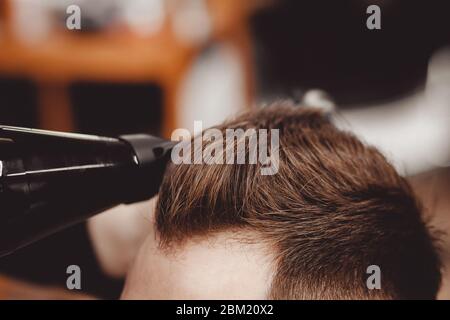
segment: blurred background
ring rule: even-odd
[[[290,98],[303,104],[327,109],[332,113],[338,126],[353,131],[365,141],[379,147],[404,176],[409,178],[425,205],[427,215],[437,227],[450,230],[450,70],[450,13],[446,0],[339,0],[53,0],[0,0],[0,124],[106,135],[145,132],[169,137],[174,128],[193,128],[193,120],[202,120],[205,127],[219,123],[237,112],[263,105],[277,99]],[[48,287],[65,281],[65,269],[42,256],[43,251],[62,256],[64,263],[70,264],[73,252],[89,247],[89,243],[73,243],[71,248],[58,248],[59,239],[68,239],[86,230],[75,227],[0,261],[0,298],[66,297],[66,292]],[[88,275],[86,294],[109,298],[117,297],[123,280],[108,278],[98,270]],[[377,4],[381,10],[381,30],[369,30],[366,26],[367,6]],[[69,30],[66,23],[70,14],[65,10],[75,3],[81,10],[81,29]],[[443,256],[445,267],[450,259],[450,238],[444,234]],[[446,276],[441,298],[450,298],[449,284]],[[34,265],[30,269],[30,255]],[[87,258],[84,264],[93,264]]]

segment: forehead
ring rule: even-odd
[[[262,244],[245,240],[232,231],[227,231],[201,238],[194,238],[176,249],[170,251],[160,250],[156,237],[149,236],[142,247],[131,271],[128,276],[123,298],[138,299],[265,299],[270,286],[272,275],[272,260],[269,250]]]

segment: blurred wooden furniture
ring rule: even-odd
[[[47,287],[25,283],[26,282],[11,279],[0,276],[0,300],[18,300],[16,299],[25,300],[90,300],[94,299],[93,297],[81,294],[60,288]]]
[[[250,105],[253,87],[252,52],[248,26],[248,16],[268,1],[262,0],[206,0],[212,23],[212,35],[203,43],[189,45],[179,40],[172,30],[171,17],[167,18],[162,29],[153,35],[144,37],[135,35],[126,30],[110,33],[79,34],[73,31],[63,30],[55,30],[47,39],[35,44],[25,44],[15,38],[12,29],[12,0],[0,0],[1,23],[0,52],[0,74],[29,78],[36,83],[38,88],[39,122],[40,128],[65,131],[74,131],[75,127],[67,87],[71,83],[77,81],[117,82],[128,83],[155,82],[163,88],[165,99],[163,114],[163,135],[168,136],[177,125],[175,119],[178,88],[187,69],[200,51],[212,42],[226,42],[234,46],[239,53],[246,69],[247,99]],[[0,298],[27,298],[30,294],[23,283],[0,277]],[[43,292],[40,288],[30,286],[32,291]],[[53,297],[44,294],[40,298]]]
[[[25,44],[15,39],[11,30],[11,7],[6,0],[3,4],[5,26],[4,33],[0,39],[0,73],[29,78],[37,83],[39,90],[40,126],[47,129],[70,131],[75,130],[66,88],[69,83],[76,81],[125,82],[131,83],[149,81],[159,84],[165,93],[165,104],[163,112],[163,133],[167,136],[176,126],[174,114],[178,87],[183,75],[195,56],[209,43],[215,41],[229,42],[237,48],[247,69],[248,100],[250,100],[253,86],[251,60],[251,48],[247,23],[249,15],[265,1],[255,0],[248,1],[234,0],[207,0],[212,22],[212,36],[204,43],[193,45],[182,43],[174,34],[171,25],[171,17],[166,18],[164,27],[158,32],[148,37],[140,37],[126,31],[107,34],[79,34],[74,31],[54,31],[47,40],[34,44]]]

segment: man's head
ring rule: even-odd
[[[161,187],[154,219],[155,229],[144,244],[129,276],[124,294],[125,298],[207,298],[344,299],[392,298],[397,299],[433,299],[440,285],[439,261],[428,232],[421,218],[421,212],[408,184],[375,148],[366,146],[351,134],[340,131],[319,111],[292,106],[288,103],[277,103],[272,106],[245,114],[218,127],[223,133],[227,129],[279,129],[279,161],[277,174],[271,175],[260,175],[260,163],[230,164],[170,164]],[[368,289],[367,280],[370,276],[366,269],[372,265],[380,266],[381,274],[381,289]],[[204,149],[225,141],[214,141],[202,144]],[[225,148],[224,158],[230,147],[236,150],[237,139],[234,144]],[[247,159],[250,155],[248,144],[245,144]]]

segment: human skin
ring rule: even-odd
[[[255,239],[249,240],[252,236],[246,231],[230,230],[205,236],[194,237],[182,244],[178,244],[167,250],[159,247],[159,237],[153,226],[137,256],[127,277],[126,283],[121,299],[260,299],[265,299],[270,288],[272,271],[271,255],[265,246]]]
[[[205,236],[192,238],[182,245],[177,244],[170,250],[162,250],[159,245],[159,236],[155,228],[154,214],[157,197],[149,201],[129,206],[123,206],[112,209],[90,220],[88,225],[99,262],[107,274],[114,277],[122,277],[128,274],[125,288],[122,294],[122,299],[264,299],[271,283],[271,264],[270,251],[251,232],[244,230],[230,230]]]
[[[120,279],[125,277],[141,245],[152,227],[152,215],[153,217],[157,196],[151,200],[130,205],[122,205],[111,209],[90,219],[88,223],[89,234],[99,263],[105,273],[109,276]]]

